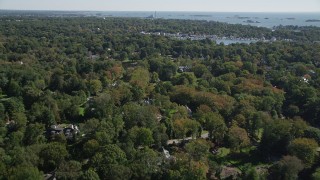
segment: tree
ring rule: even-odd
[[[207,113],[203,116],[204,120],[204,127],[209,133],[209,138],[215,143],[221,143],[222,139],[223,140],[225,133],[226,135],[227,128],[224,121],[223,117],[218,113],[214,112],[211,112]]]
[[[150,81],[150,76],[148,70],[142,68],[138,68],[134,70],[131,75],[130,82],[132,85],[136,85],[137,86],[143,90],[145,91]]]
[[[7,144],[6,143],[7,147],[12,148],[16,146],[19,147],[22,145],[23,139],[23,132],[19,131],[14,131],[16,132],[13,132],[8,135]]]
[[[192,138],[195,138],[199,133],[200,123],[197,122],[197,121],[189,119],[186,119],[184,123],[184,124],[187,129],[187,135],[190,136],[191,134]]]
[[[288,148],[290,154],[297,157],[306,163],[310,165],[314,163],[315,159],[317,156],[317,152],[318,144],[314,139],[302,138],[296,138],[298,139],[294,139],[290,144]]]
[[[313,127],[310,126],[306,128],[304,132],[304,136],[307,138],[309,138],[313,139],[317,141],[317,143],[320,143],[320,129]]]
[[[298,179],[298,174],[304,167],[301,161],[301,160],[294,156],[283,156],[281,160],[275,163],[270,169],[270,177],[271,179],[280,180],[284,179],[287,180],[294,180]]]
[[[157,74],[159,74],[159,78],[164,81],[170,80],[176,73],[177,69],[178,69],[176,64],[175,64],[171,61],[167,61],[166,64],[164,64],[160,70],[161,71]]]
[[[88,107],[85,114],[92,114],[93,117],[99,118],[103,119],[108,117],[108,115],[112,114],[114,104],[112,102],[112,98],[110,94],[106,93],[102,93],[100,94],[94,98],[93,102]]]
[[[312,175],[312,180],[316,180],[320,179],[320,168],[317,168],[313,174]]]
[[[93,139],[92,139],[88,141],[83,145],[83,151],[86,157],[90,157],[94,155],[98,149],[99,148],[99,144],[97,140]]]
[[[91,94],[93,95],[97,95],[102,89],[103,88],[102,85],[101,81],[97,79],[93,79],[95,80],[90,80],[88,83],[88,87],[90,91]]]
[[[136,146],[150,146],[154,141],[151,130],[147,128],[140,128],[136,126],[129,130],[129,138],[133,141]]]
[[[98,119],[92,118],[90,119],[88,119],[84,124],[82,128],[81,126],[82,131],[87,134],[88,133],[96,132],[98,128],[100,125],[100,123]]]
[[[276,154],[280,155],[286,153],[287,151],[287,147],[292,137],[291,130],[292,125],[289,121],[285,120],[275,120],[270,122],[265,126],[261,141],[259,148],[262,155],[263,156],[273,155]]]
[[[70,160],[72,161],[63,162],[60,166],[56,172],[56,175],[58,179],[77,179],[82,175],[81,168],[81,163],[76,161]]]
[[[80,178],[80,180],[100,180],[99,176],[98,175],[94,170],[90,169],[86,171],[85,171]]]
[[[269,96],[264,96],[266,97],[263,97],[261,102],[260,104],[260,108],[262,111],[266,111],[270,112],[274,107],[276,102],[273,98]]]
[[[135,126],[142,127],[146,127],[150,129],[154,129],[157,121],[155,114],[156,114],[157,110],[154,106],[141,106],[136,103],[133,103],[132,102],[125,104],[123,107],[125,127],[126,130],[130,129]]]
[[[10,81],[8,85],[8,87],[7,92],[8,96],[20,96],[21,94],[22,89],[18,83],[19,82],[14,81]]]
[[[42,142],[44,142],[45,138],[43,135],[43,133],[45,129],[44,125],[39,123],[34,123],[36,124],[29,124],[26,129],[24,137],[24,142],[26,145],[30,145]]]
[[[40,157],[43,161],[43,162],[42,166],[44,167],[46,171],[50,171],[56,168],[58,168],[62,161],[68,156],[68,152],[64,144],[56,143],[58,142],[55,142],[47,144],[46,145],[42,150],[40,153]]]
[[[187,130],[185,126],[183,121],[185,120],[182,119],[177,119],[179,120],[175,120],[173,123],[173,126],[176,139],[177,138],[185,138]]]
[[[187,152],[193,160],[198,161],[205,160],[209,152],[209,148],[211,147],[210,143],[203,139],[197,139],[188,143],[185,147],[185,148]]]
[[[186,118],[184,119],[178,119],[174,120],[173,125],[175,136],[178,138],[185,138],[187,134],[187,133],[193,137],[197,135],[200,125],[197,121]]]
[[[241,168],[242,174],[241,173],[242,179],[247,180],[256,180],[263,179],[262,177],[264,176],[264,172],[260,172],[259,175],[255,167],[250,163],[248,163],[244,164]]]
[[[250,140],[245,129],[241,128],[237,126],[233,125],[229,130],[228,132],[227,139],[229,145],[231,149],[236,150],[236,151],[249,145],[250,144]]]
[[[9,117],[12,117],[14,113],[24,113],[25,111],[24,105],[20,99],[15,97],[13,97],[5,101],[3,101],[3,105],[5,106],[6,110],[6,112],[8,112]]]
[[[17,166],[19,167],[15,167],[12,172],[8,179],[11,180],[43,180],[43,173],[38,170],[37,168],[28,166]]]
[[[27,118],[25,114],[26,113],[20,112],[16,112],[12,114],[12,120],[14,120],[14,128],[15,130],[19,130],[23,132],[25,130],[27,122]]]
[[[157,153],[151,149],[147,147],[146,148],[136,151],[136,152],[133,157],[132,163],[130,165],[132,173],[132,179],[152,179],[152,175],[158,173],[160,170],[158,164],[159,160],[158,159],[159,157]]]
[[[190,179],[205,180],[206,178],[206,172],[208,171],[208,167],[205,162],[198,161],[194,161],[190,158],[189,154],[181,153],[177,153],[175,154],[176,160],[175,162],[171,164],[170,169],[164,175],[165,178],[178,180],[179,179]]]
[[[99,144],[103,146],[103,145],[112,143],[113,142],[116,135],[115,128],[111,120],[102,120],[99,127],[95,133],[95,137]]]
[[[173,78],[173,80],[172,80],[174,85],[186,85],[193,86],[195,84],[197,79],[196,79],[195,75],[191,72],[187,72],[183,73],[180,74],[176,76],[178,77]]]
[[[246,120],[245,116],[241,114],[239,114],[235,116],[232,121],[232,124],[236,125],[242,128],[245,128],[247,123]]]
[[[292,130],[291,130],[294,137],[298,138],[299,137],[303,137],[305,132],[308,127],[307,123],[302,118],[296,117],[293,119],[292,126]]]
[[[208,69],[205,65],[201,64],[196,64],[196,65],[192,67],[192,70],[197,78],[203,77],[201,76],[209,71],[208,70]]]
[[[103,179],[114,179],[117,175],[122,173],[124,177],[127,175],[127,168],[123,166],[127,163],[126,155],[119,146],[111,144],[110,145],[106,145],[101,151],[97,153],[92,157],[90,165],[96,168],[100,178]],[[122,169],[122,171],[117,173],[118,174],[113,174],[114,172],[114,168],[121,169]]]

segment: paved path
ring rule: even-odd
[[[186,137],[188,138],[180,139],[171,139],[167,141],[167,145],[173,144],[174,143],[178,144],[182,142],[180,141],[186,140],[190,140],[194,138],[191,137]],[[207,137],[208,139],[208,133],[203,133],[205,134],[202,134],[200,138],[206,139]]]

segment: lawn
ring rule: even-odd
[[[79,116],[84,116],[85,110],[85,108],[81,107],[78,108]]]

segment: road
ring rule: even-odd
[[[190,140],[194,138],[191,137],[187,137],[183,139],[171,139],[167,141],[167,145],[173,144],[174,143],[178,144],[182,142],[180,141],[186,140]],[[204,139],[208,138],[208,133],[203,133],[205,134],[202,134],[200,138]]]

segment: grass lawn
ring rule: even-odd
[[[261,139],[263,134],[264,129],[262,128],[261,127],[258,131],[258,141],[259,143]]]
[[[205,134],[209,132],[207,130],[203,130],[201,133],[201,134]]]
[[[221,147],[223,148],[219,148],[218,151],[217,155],[220,159],[221,158],[225,157],[230,154],[230,149],[229,148]]]
[[[79,114],[79,116],[84,116],[84,111],[86,110],[82,107],[80,107],[78,108]]]

